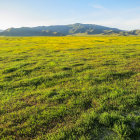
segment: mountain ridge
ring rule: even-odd
[[[62,25],[57,25],[45,26],[29,27],[13,28],[9,28],[1,32],[0,31],[0,36],[64,36],[80,34],[89,35],[125,35],[123,36],[132,35],[140,35],[140,30],[127,31],[118,29],[116,28],[112,28],[104,26],[93,24],[88,24],[74,23],[76,24]]]

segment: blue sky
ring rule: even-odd
[[[78,23],[83,23],[96,24],[103,25],[111,27],[116,27],[122,29],[130,30],[135,29],[140,29],[140,0],[0,0],[0,29],[5,29],[11,27],[31,26],[54,25]]]

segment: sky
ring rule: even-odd
[[[129,30],[140,29],[140,0],[0,0],[0,29],[6,29],[12,27],[33,27],[38,26],[59,25],[63,25],[77,23],[95,24],[118,28],[120,29]]]

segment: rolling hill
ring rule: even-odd
[[[136,35],[140,35],[140,30],[126,31],[115,28],[112,28],[98,25],[92,24],[87,24],[75,23],[77,24],[61,25],[46,26],[30,27],[12,28],[10,28],[1,32],[0,31],[0,36],[60,36],[77,35],[112,35],[123,36]]]
[[[63,25],[47,26],[41,26],[29,28],[29,27],[14,28],[10,28],[0,33],[0,35],[5,36],[64,36],[68,35],[79,34],[79,33],[83,34],[83,33],[88,35],[103,34],[117,33],[117,34],[121,32],[122,31],[116,28],[111,28],[103,26],[91,24],[85,24],[75,23],[77,24]]]

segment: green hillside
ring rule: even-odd
[[[89,36],[93,35],[108,36],[139,36],[140,34],[140,30],[125,31],[117,29],[118,28],[112,28],[98,25],[92,24],[85,24],[75,23],[77,24],[61,25],[47,26],[29,27],[14,28],[10,28],[1,32],[0,30],[0,36],[76,36]]]
[[[14,28],[10,28],[6,30],[1,33],[0,34],[2,36],[64,36],[71,35],[79,33],[85,33],[90,35],[101,34],[108,34],[108,32],[114,34],[112,33],[116,33],[118,34],[121,30],[115,28],[111,28],[103,26],[91,24],[85,24],[75,23],[77,24],[63,25],[46,26],[41,26],[29,28],[29,27]]]
[[[140,136],[140,37],[0,37],[0,139],[3,140],[55,140],[107,140],[139,140]]]

